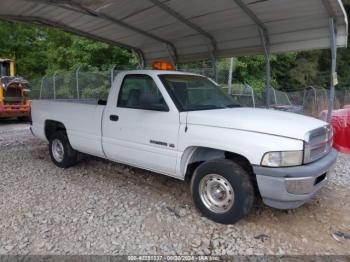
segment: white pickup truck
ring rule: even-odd
[[[110,91],[107,102],[85,103],[77,101],[34,101],[32,107],[32,121],[31,130],[34,135],[49,142],[49,151],[53,162],[59,167],[66,168],[76,164],[80,152],[152,171],[183,180],[191,178],[191,190],[194,203],[203,214],[214,221],[227,224],[235,222],[250,212],[255,199],[260,196],[265,204],[280,209],[296,208],[306,202],[324,185],[332,171],[338,154],[332,148],[332,129],[327,123],[316,119],[295,114],[264,109],[242,108],[234,104],[232,98],[224,93],[213,81],[203,76],[175,71],[136,70],[122,72],[118,74]]]

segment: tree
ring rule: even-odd
[[[74,70],[78,67],[87,70],[105,70],[110,69],[114,64],[118,67],[135,67],[136,61],[132,54],[128,50],[107,44],[66,33],[56,29],[37,26],[28,24],[0,21],[0,33],[2,37],[0,39],[0,56],[4,58],[11,58],[16,60],[16,64],[17,74],[29,79],[40,77],[47,74],[51,74],[57,71],[69,71]]]

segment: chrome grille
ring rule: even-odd
[[[309,163],[321,158],[330,152],[331,148],[332,148],[333,138],[333,131],[331,125],[327,125],[325,126],[311,131],[306,135],[305,142],[304,163]]]

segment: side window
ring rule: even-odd
[[[117,106],[119,107],[139,109],[149,110],[164,111],[169,111],[164,99],[157,86],[151,77],[146,75],[127,75],[124,79],[119,93]]]

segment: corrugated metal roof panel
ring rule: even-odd
[[[215,43],[217,58],[262,53],[261,40],[259,34],[259,25],[255,23],[259,20],[260,25],[266,28],[271,43],[270,50],[274,52],[280,52],[324,48],[330,48],[329,23],[329,17],[335,18],[337,29],[337,46],[344,47],[347,43],[347,18],[341,0],[266,0],[262,1],[250,0],[157,0],[140,0],[136,1],[122,0],[11,0],[3,0],[1,4],[0,17],[4,19],[38,22],[64,29],[68,31],[99,39],[108,42],[134,49],[139,53],[143,51],[146,61],[150,62],[155,59],[174,57],[176,52],[179,63],[211,58],[213,48]],[[255,21],[247,13],[237,1],[241,1],[256,17]]]

